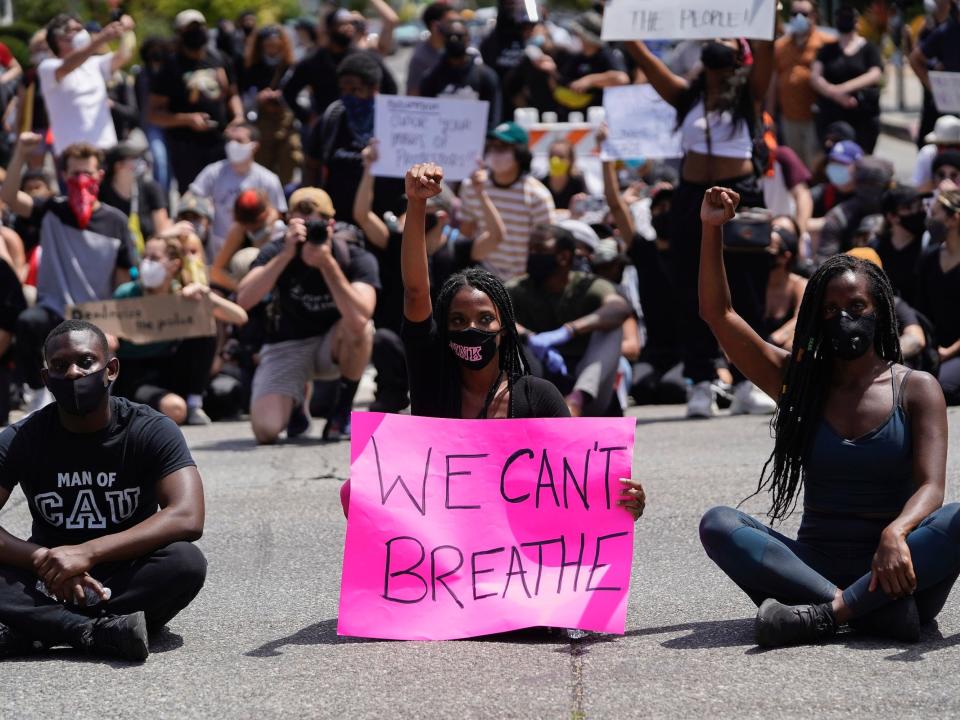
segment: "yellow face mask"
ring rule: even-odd
[[[549,159],[549,174],[553,177],[561,177],[566,176],[569,172],[571,164],[569,159],[562,158],[555,156],[551,156]]]

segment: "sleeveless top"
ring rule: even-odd
[[[753,144],[746,120],[737,123],[730,111],[705,113],[704,104],[701,99],[692,107],[684,118],[680,128],[681,146],[684,153],[692,151],[705,155],[743,159],[751,159],[753,155]]]
[[[824,419],[820,421],[804,471],[804,507],[832,513],[882,513],[898,514],[915,490],[913,479],[912,442],[909,417],[903,405],[905,383],[911,372],[908,368],[897,384],[895,371],[891,369],[891,383],[893,394],[893,407],[886,421],[866,434],[852,440],[843,438]]]

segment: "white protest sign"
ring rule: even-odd
[[[660,39],[706,39],[726,37],[741,37],[772,41],[774,34],[774,18],[777,0],[612,0],[605,5],[601,38],[606,41]]]
[[[605,88],[603,96],[603,102],[608,130],[608,140],[602,145],[601,160],[625,160],[647,158],[673,158],[682,156],[679,133],[675,131],[676,119],[676,110],[663,100],[649,84]]]
[[[477,169],[477,161],[482,157],[487,129],[488,105],[486,101],[377,95],[375,109],[375,136],[378,141],[378,158],[372,167],[373,175],[384,177],[403,177],[408,169],[416,163],[433,162],[443,167],[445,179],[452,181],[464,180]]]
[[[929,71],[930,85],[937,109],[943,113],[960,113],[960,73],[953,72]]]

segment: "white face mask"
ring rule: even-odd
[[[798,13],[792,16],[787,27],[792,36],[803,36],[810,30],[810,22],[807,16]]]
[[[167,270],[162,262],[148,258],[144,258],[140,263],[139,268],[139,274],[141,282],[145,288],[152,289],[156,289],[163,285],[167,277]]]
[[[86,29],[82,29],[73,36],[71,43],[74,50],[80,50],[88,46],[91,41],[90,35]]]
[[[228,161],[232,164],[242,164],[247,162],[253,157],[254,151],[254,143],[243,143],[233,140],[226,142],[225,150]]]
[[[515,160],[512,152],[508,150],[503,150],[499,151],[490,151],[485,154],[485,164],[494,172],[507,172],[514,168]]]

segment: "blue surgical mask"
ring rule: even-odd
[[[850,181],[851,177],[851,173],[850,166],[837,163],[828,163],[826,170],[826,174],[829,182],[835,186],[839,187],[847,185]]]
[[[788,29],[791,35],[796,36],[801,36],[806,34],[810,28],[810,22],[807,16],[797,13],[792,16],[788,24]]]

